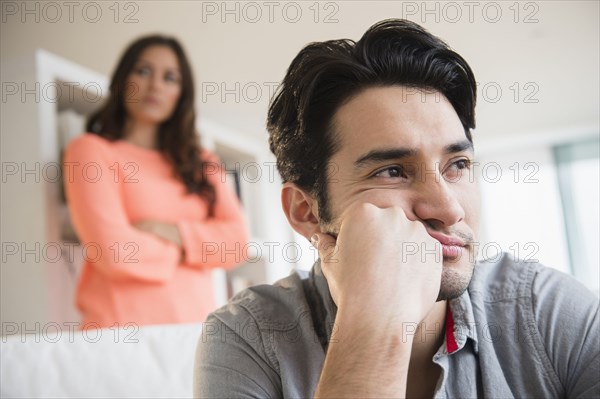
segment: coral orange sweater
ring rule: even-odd
[[[84,247],[85,262],[77,290],[77,305],[83,314],[84,324],[95,323],[102,327],[132,323],[139,325],[196,322],[202,321],[215,306],[211,269],[216,267],[230,268],[242,262],[241,250],[247,242],[247,232],[240,204],[236,196],[224,181],[219,161],[215,155],[205,150],[201,157],[208,162],[216,162],[206,171],[216,191],[215,215],[209,218],[207,201],[195,194],[187,194],[183,183],[173,177],[173,169],[159,151],[142,148],[121,140],[112,142],[93,134],[83,134],[73,140],[66,149],[64,159],[64,177],[66,194],[73,225]],[[179,264],[181,254],[178,246],[155,235],[134,228],[132,224],[143,220],[151,220],[177,224],[181,235],[185,254],[183,262]]]

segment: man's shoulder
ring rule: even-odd
[[[506,252],[494,259],[477,262],[475,266],[473,276],[468,289],[472,300],[490,303],[514,300],[529,301],[534,311],[550,299],[554,304],[565,301],[571,301],[579,302],[580,306],[584,304],[593,304],[598,301],[596,295],[575,278],[558,270],[546,266],[537,261],[528,261],[515,258]]]
[[[312,311],[317,293],[314,289],[315,273],[297,272],[271,285],[260,285],[251,287],[234,296],[228,304],[212,313],[204,324],[196,355],[196,397],[311,397],[318,382],[324,358],[324,351],[320,337],[314,328]]]
[[[528,295],[528,289],[538,266],[540,265],[516,259],[506,253],[502,253],[492,259],[488,258],[478,261],[475,265],[472,278],[469,287],[469,292],[472,297],[479,297],[487,302],[491,301],[511,299]]]
[[[215,318],[227,325],[236,325],[254,323],[261,329],[285,330],[297,327],[300,320],[308,315],[310,311],[305,292],[304,285],[309,276],[307,271],[295,271],[288,276],[270,285],[264,284],[250,287],[237,294],[225,305],[212,313],[211,317]]]
[[[498,378],[506,380],[508,385],[522,396],[535,392],[547,397],[586,397],[598,391],[597,377],[600,365],[597,347],[600,311],[598,297],[573,277],[554,269],[546,267],[538,262],[528,262],[514,258],[506,253],[497,259],[481,262],[476,265],[469,289],[469,296],[477,329],[479,357],[496,357],[502,371]],[[497,372],[493,367],[487,371],[493,374]]]

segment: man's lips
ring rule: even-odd
[[[441,243],[442,247],[442,253],[444,257],[449,258],[459,258],[462,254],[467,244],[460,238],[447,236],[443,234],[436,232],[431,231],[427,230],[428,234],[435,239]]]
[[[451,237],[438,232],[430,231],[428,229],[427,233],[432,237],[438,241],[443,245],[452,246],[457,246],[462,247],[466,246],[465,242],[461,239],[456,237]]]

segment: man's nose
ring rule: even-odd
[[[465,213],[463,208],[458,199],[458,195],[451,182],[447,182],[440,173],[436,171],[436,173],[429,174],[420,179],[416,188],[417,193],[414,197],[412,205],[412,210],[415,216],[424,221],[433,222],[441,227],[448,227],[456,224],[464,219]]]

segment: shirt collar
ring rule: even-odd
[[[462,295],[457,298],[448,301],[446,324],[446,353],[451,354],[463,348],[466,343],[468,338],[472,339],[475,353],[478,353],[478,344],[476,328],[471,300],[467,289]]]

